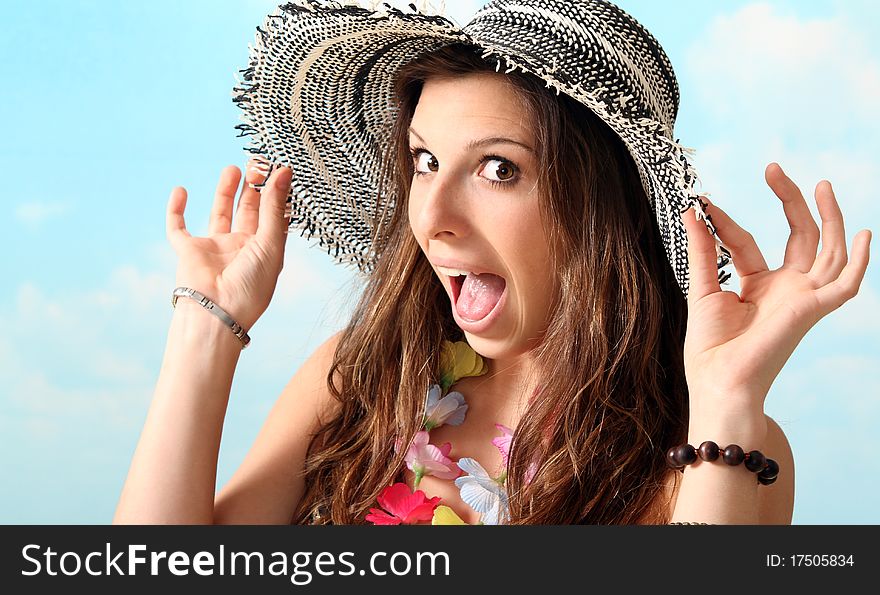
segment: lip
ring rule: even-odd
[[[462,261],[437,259],[431,259],[430,262],[435,268],[438,267],[467,271],[478,275],[487,273],[498,274],[493,271],[491,271],[480,266]]]

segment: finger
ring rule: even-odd
[[[235,166],[228,166],[222,171],[216,188],[214,200],[209,220],[208,234],[230,233],[233,206],[237,188],[241,175],[240,170]]]
[[[187,200],[187,191],[182,187],[175,187],[171,193],[167,204],[166,215],[166,234],[167,238],[175,250],[182,238],[191,237],[186,228],[184,217],[184,213]]]
[[[259,219],[260,192],[251,185],[262,184],[265,180],[266,171],[257,160],[251,159],[247,165],[240,195],[234,216],[233,231],[246,233],[251,235],[256,233]]]
[[[280,242],[283,247],[289,223],[289,217],[287,213],[287,201],[293,171],[286,167],[279,167],[271,176],[261,191],[261,198],[259,208],[259,221],[256,236],[266,241],[268,245],[275,245]]]
[[[709,205],[707,211],[711,218],[719,238],[731,253],[734,265],[740,277],[744,278],[750,275],[768,270],[767,264],[753,236],[739,225],[722,209],[705,198]]]
[[[765,172],[765,179],[770,187],[782,202],[785,214],[791,230],[784,257],[784,266],[788,266],[805,273],[811,269],[815,260],[819,241],[819,229],[811,213],[801,192],[795,183],[788,177],[777,163],[770,163]]]
[[[822,223],[821,241],[823,245],[810,272],[811,277],[820,284],[824,285],[838,278],[847,262],[847,251],[844,219],[830,182],[824,180],[816,186],[815,196]]]
[[[697,220],[695,211],[693,206],[682,214],[687,234],[689,278],[688,302],[696,301],[707,295],[720,291],[720,286],[718,278],[717,257],[715,239],[709,232],[704,221]]]
[[[861,230],[853,240],[852,257],[842,270],[837,278],[831,282],[815,290],[816,299],[820,304],[823,316],[839,307],[857,294],[865,274],[869,259],[869,248],[873,233],[869,230]]]

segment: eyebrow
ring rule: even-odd
[[[465,149],[469,151],[475,149],[497,144],[510,144],[518,146],[533,154],[536,154],[533,148],[526,144],[511,138],[497,136],[493,136],[480,139],[472,140],[466,145]],[[424,144],[428,144],[411,126],[408,131],[415,136],[420,141]]]

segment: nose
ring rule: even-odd
[[[469,234],[469,221],[467,191],[465,185],[459,182],[451,172],[437,171],[427,179],[415,178],[410,190],[409,207],[409,220],[414,233],[419,237],[427,239],[462,238]]]

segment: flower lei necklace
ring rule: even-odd
[[[452,444],[448,442],[439,447],[429,443],[431,430],[445,424],[459,426],[465,419],[468,406],[461,392],[449,391],[459,379],[487,374],[488,366],[479,355],[464,341],[452,342],[444,340],[441,347],[440,382],[431,386],[426,395],[425,414],[422,427],[406,450],[405,464],[415,477],[412,488],[405,483],[399,482],[384,488],[378,497],[379,508],[371,508],[365,520],[377,525],[415,524],[429,520],[434,525],[467,525],[449,506],[442,505],[439,497],[428,498],[418,487],[422,477],[429,475],[444,479],[454,479],[462,500],[470,507],[481,515],[479,524],[492,525],[502,524],[509,519],[506,470],[513,431],[500,424],[494,424],[503,434],[491,440],[501,453],[505,469],[499,477],[492,477],[474,458],[449,459]],[[399,452],[403,442],[398,438],[395,442],[395,450]]]

